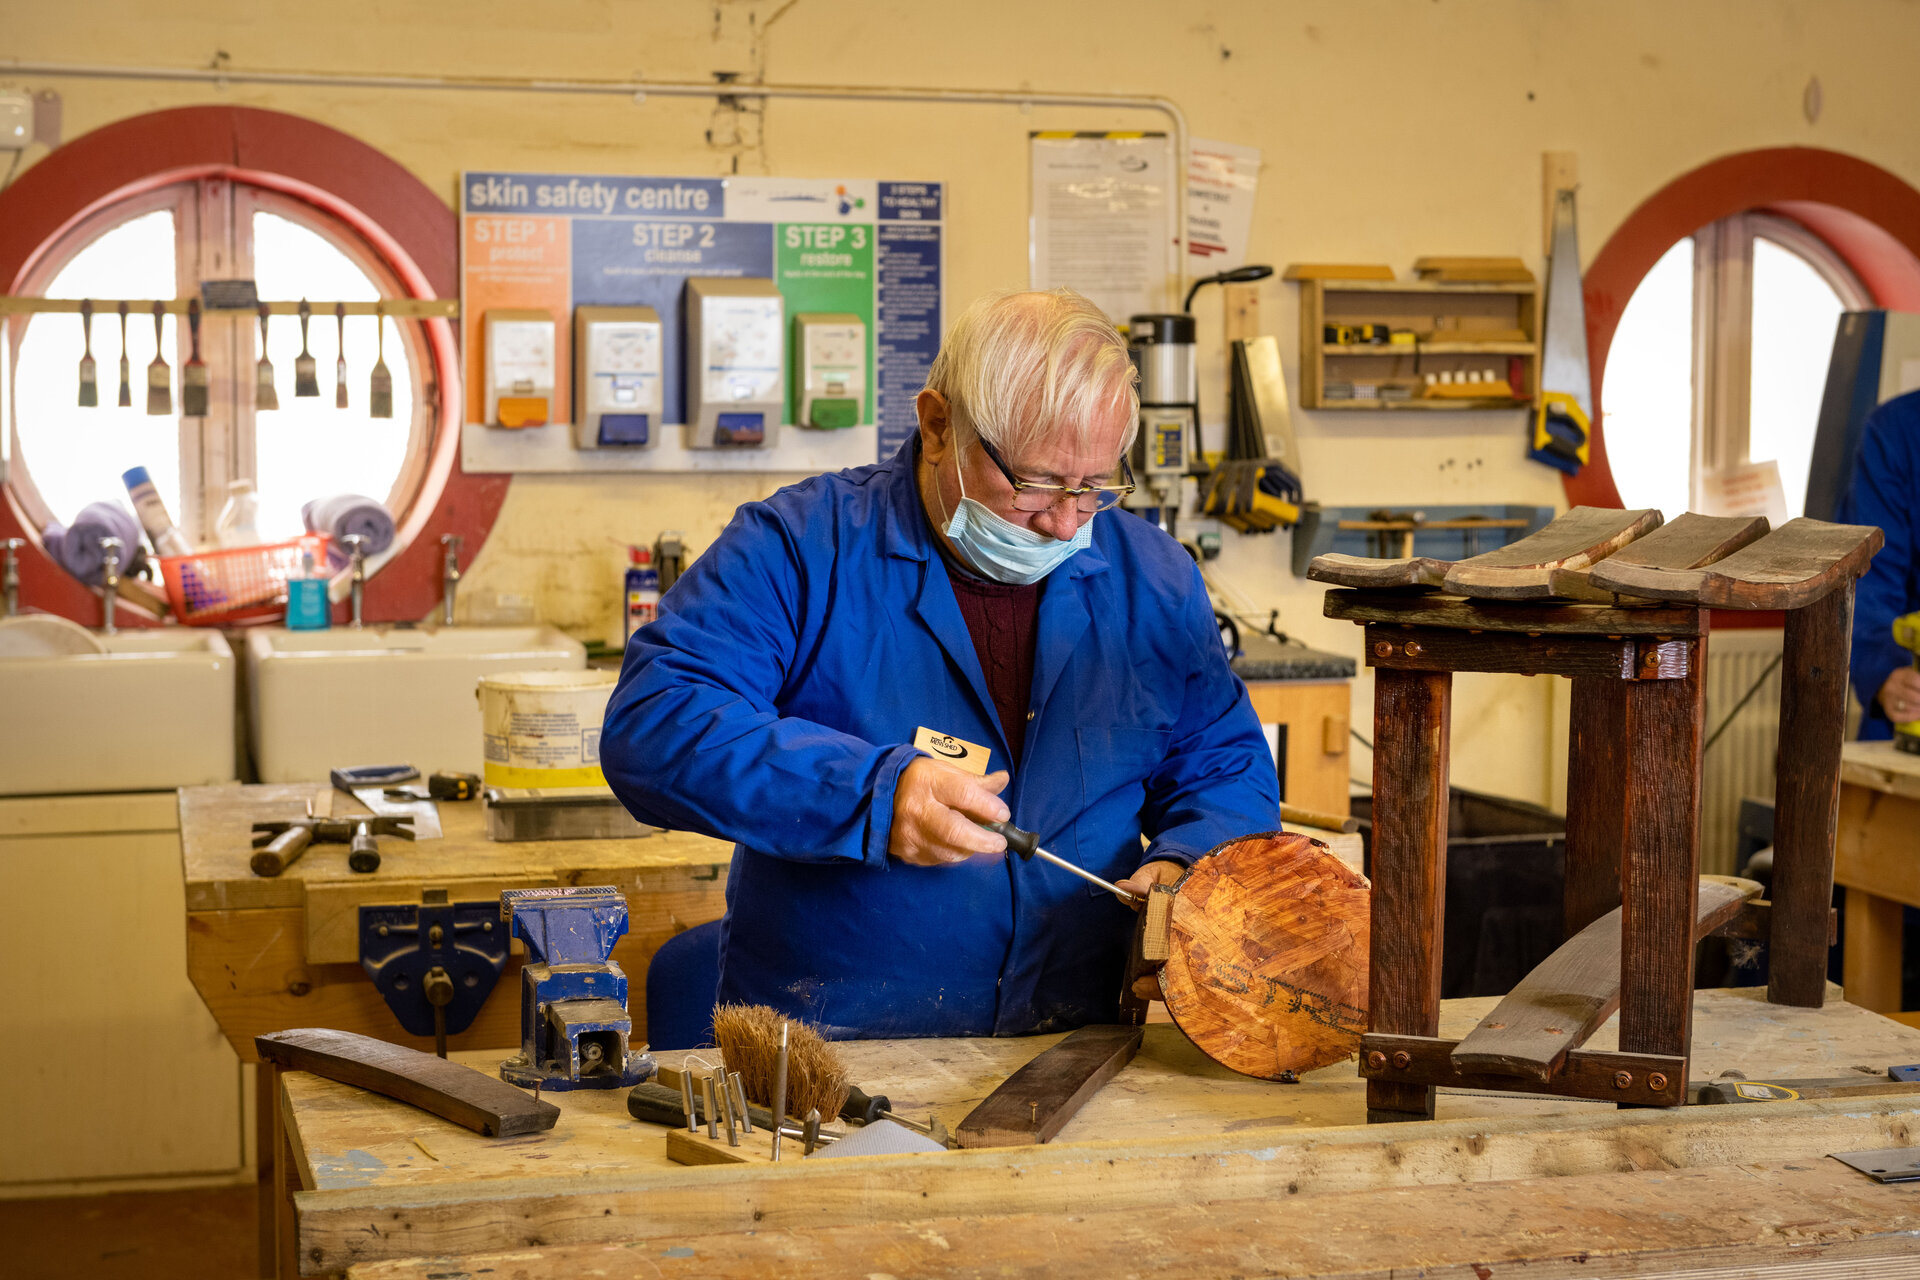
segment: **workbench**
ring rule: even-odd
[[[362,905],[420,903],[425,892],[444,889],[450,902],[495,901],[504,889],[606,884],[619,887],[628,902],[629,928],[612,953],[631,979],[629,1006],[637,1042],[645,1038],[645,978],[652,955],[671,935],[724,914],[724,886],[732,845],[709,837],[664,832],[637,839],[495,842],[486,838],[481,801],[440,803],[443,839],[380,838],[381,867],[369,875],[348,870],[345,844],[315,844],[282,876],[263,879],[250,870],[252,822],[297,817],[329,787],[318,783],[195,787],[179,791],[180,844],[185,885],[187,973],[241,1063],[257,1063],[254,1036],[293,1027],[318,1026],[360,1033],[432,1051],[432,1038],[407,1035],[359,963],[357,919]],[[506,1050],[519,1044],[519,942],[515,942],[497,984],[469,1028],[448,1038],[450,1049]],[[257,1089],[256,1137],[265,1203],[271,1167],[269,1091]],[[358,803],[346,795],[330,795],[335,814],[358,810]]]
[[[1920,1189],[1879,1187],[1825,1154],[1907,1144],[1920,1119],[1920,1092],[1744,1106],[1630,1109],[1568,1099],[1442,1091],[1434,1122],[1365,1126],[1365,1088],[1350,1060],[1284,1085],[1234,1075],[1203,1057],[1172,1025],[1155,1024],[1136,1057],[1048,1145],[759,1165],[678,1167],[665,1159],[665,1129],[631,1120],[621,1091],[546,1095],[562,1109],[556,1128],[536,1136],[492,1141],[392,1100],[302,1073],[281,1074],[277,1089],[285,1187],[276,1210],[280,1274],[578,1276],[1116,1274],[1374,1274],[1479,1261],[1582,1255],[1582,1276],[1619,1276],[1599,1255],[1665,1249],[1709,1261],[1722,1246],[1766,1258],[1871,1257],[1911,1246],[1920,1222]],[[1920,1033],[1832,998],[1820,1009],[1767,1004],[1762,989],[1700,992],[1693,1040],[1696,1076],[1822,1077],[1920,1060]],[[911,1118],[934,1112],[951,1127],[1015,1069],[1060,1038],[843,1042],[852,1077]],[[1443,1005],[1441,1034],[1463,1035],[1495,1002],[1476,998]],[[500,1054],[463,1053],[458,1059],[494,1071]],[[1590,1043],[1614,1046],[1611,1022]]]
[[[1846,743],[1842,752],[1834,882],[1845,889],[1844,983],[1851,999],[1860,1006],[1894,1015],[1902,1009],[1903,906],[1920,907],[1920,755],[1899,752],[1890,741]]]

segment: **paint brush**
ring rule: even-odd
[[[162,348],[165,305],[163,301],[154,301],[152,311],[156,336],[156,355],[147,368],[147,383],[148,391],[146,413],[152,416],[170,416],[172,412],[171,381],[170,369],[164,359]]]
[[[370,417],[378,419],[390,419],[393,415],[393,382],[391,373],[384,361],[384,315],[383,306],[376,306],[376,316],[377,361],[372,371],[370,380],[369,407]]]
[[[117,402],[119,408],[131,407],[130,362],[127,352],[127,328],[129,305],[123,300],[118,303],[118,311],[120,326],[121,350],[119,361],[119,382]]]
[[[344,334],[345,303],[336,303],[337,348],[335,409],[346,410],[349,406],[349,397],[347,379],[347,362],[345,357]]]
[[[182,371],[182,411],[185,416],[203,418],[207,416],[209,408],[209,372],[200,354],[200,340],[201,317],[200,301],[197,297],[189,300],[188,319],[190,334],[190,356]]]
[[[258,316],[260,335],[260,354],[256,367],[256,410],[267,411],[279,409],[274,370],[268,356],[268,329],[270,312],[269,303],[260,303],[258,309]]]
[[[317,378],[317,362],[310,352],[308,342],[311,307],[303,297],[298,311],[302,338],[302,349],[297,358],[295,366],[296,379],[295,394],[296,398],[318,397],[320,393]]]
[[[95,407],[98,403],[96,364],[91,351],[91,325],[93,309],[90,299],[83,299],[80,308],[83,321],[84,348],[79,368],[78,405],[82,407]]]

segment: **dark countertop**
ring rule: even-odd
[[[1357,664],[1353,658],[1280,642],[1269,635],[1255,634],[1242,636],[1243,655],[1231,662],[1232,671],[1244,680],[1303,680],[1350,679],[1355,676]]]

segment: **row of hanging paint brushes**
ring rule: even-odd
[[[200,354],[201,304],[198,298],[188,300],[186,312],[190,335],[190,355],[181,372],[181,412],[188,417],[206,417],[209,411],[209,371]],[[151,305],[157,353],[147,368],[147,414],[161,416],[172,415],[171,371],[161,352],[163,319],[168,307],[158,300]],[[393,379],[384,359],[385,312],[375,310],[377,358],[369,383],[369,416],[376,418],[393,417]],[[280,407],[273,367],[266,353],[271,306],[264,303],[257,308],[261,347],[255,375],[255,409],[276,410]],[[321,395],[317,362],[309,349],[310,304],[303,298],[297,310],[303,347],[295,363],[295,398],[316,398]],[[93,408],[99,404],[96,364],[91,351],[92,301],[83,299],[78,307],[83,323],[85,346],[79,369],[78,405]],[[121,333],[117,406],[124,408],[132,406],[131,366],[127,353],[127,327],[131,304],[123,301],[116,304]],[[349,409],[348,369],[344,351],[345,303],[334,304],[339,354],[336,361],[335,408]]]

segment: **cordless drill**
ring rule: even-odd
[[[1920,612],[1914,612],[1896,619],[1892,625],[1892,632],[1895,642],[1916,654],[1915,666],[1920,669]],[[1894,724],[1894,742],[1897,749],[1914,754],[1920,754],[1920,720],[1913,720]]]

